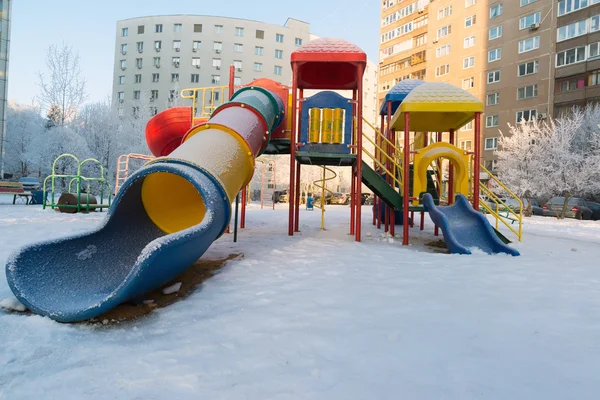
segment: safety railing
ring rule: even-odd
[[[402,188],[402,170],[401,165],[398,160],[401,153],[401,151],[392,141],[387,138],[372,124],[363,118],[363,120],[375,133],[375,141],[363,132],[363,138],[373,145],[376,154],[373,154],[363,146],[363,153],[374,162],[375,170],[383,171],[392,179],[399,188]],[[391,166],[391,172],[386,165],[389,162]],[[391,151],[391,154],[384,148],[389,147]]]
[[[508,194],[511,199],[516,199],[518,206],[518,210],[509,206],[485,184],[480,182],[480,207],[484,209],[495,218],[495,228],[499,229],[499,222],[501,222],[512,232],[516,235],[519,241],[522,241],[522,226],[523,204],[520,198],[515,194],[503,183],[482,165],[480,165],[481,171],[487,173],[492,181],[504,190]],[[518,228],[516,229],[507,221],[518,222]]]
[[[184,99],[192,99],[192,125],[195,118],[209,118],[218,106],[226,102],[229,96],[229,86],[214,86],[216,87],[192,88],[188,88],[181,90],[180,97]]]

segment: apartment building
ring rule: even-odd
[[[574,107],[581,107],[587,104],[600,102],[600,0],[562,0],[557,3],[556,55],[554,61],[556,70],[555,74],[554,115],[559,116],[569,112]]]
[[[229,80],[229,65],[235,65],[234,84],[238,85],[260,78],[269,78],[284,84],[291,84],[290,53],[310,39],[310,24],[289,18],[283,26],[242,19],[208,16],[182,15],[140,17],[118,21],[116,25],[116,34],[114,60],[113,97],[115,106],[121,114],[140,112],[140,107],[150,107],[150,114],[155,114],[173,105],[181,89],[228,85]]]
[[[0,180],[4,175],[4,163],[3,163],[5,152],[6,115],[7,107],[8,77],[10,46],[11,4],[11,0],[0,0]]]
[[[508,132],[508,125],[534,118],[547,118],[553,109],[554,65],[554,53],[556,21],[554,0],[514,0],[509,2],[505,0],[434,0],[425,7],[429,17],[425,33],[428,39],[424,49],[426,56],[424,80],[446,82],[469,91],[484,102],[482,150],[483,161],[486,167],[493,171],[495,167],[494,151],[498,145],[499,130]],[[473,125],[469,124],[457,132],[456,145],[464,149],[471,150],[473,145]],[[380,99],[386,94],[381,84],[386,82],[386,77],[380,73]],[[404,50],[393,56],[399,59],[407,57],[410,51]],[[409,1],[396,1],[394,7],[398,8]],[[380,69],[384,69],[388,61],[380,59]],[[407,75],[399,75],[399,79],[405,79]],[[388,15],[382,10],[382,16]]]

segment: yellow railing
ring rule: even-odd
[[[519,205],[517,210],[505,204],[498,195],[497,195],[484,184],[480,182],[480,206],[495,218],[495,226],[497,230],[499,227],[499,222],[501,222],[512,232],[517,236],[519,241],[522,241],[522,226],[523,204],[520,198],[515,194],[495,176],[482,165],[481,166],[481,171],[485,172],[489,175],[490,179],[502,188],[509,196],[517,201]],[[516,229],[506,221],[518,222],[518,229]],[[486,200],[492,204],[494,209],[486,201]],[[484,195],[487,199],[483,199]]]
[[[180,97],[184,99],[192,99],[192,123],[194,118],[209,118],[217,107],[227,101],[229,94],[229,86],[214,86],[216,87],[192,88],[183,89],[180,94]],[[200,100],[200,108],[199,105],[199,98]]]
[[[387,138],[373,125],[365,119],[362,120],[375,132],[375,141],[363,132],[363,138],[373,145],[375,150],[375,155],[370,152],[363,147],[363,153],[369,157],[373,162],[376,170],[378,168],[386,172],[387,176],[391,177],[398,187],[402,189],[402,170],[401,165],[398,161],[398,154],[401,154],[401,150],[391,141]],[[389,161],[391,164],[392,172],[387,168],[385,164]],[[391,148],[392,154],[391,154],[384,148],[388,146]],[[380,143],[384,146],[382,147],[378,144]],[[396,177],[399,172],[400,177]]]
[[[313,203],[313,207],[321,210],[321,229],[325,231],[325,215],[324,217],[326,202],[326,192],[330,193],[332,197],[334,194],[331,190],[327,189],[326,184],[327,181],[335,179],[338,175],[332,169],[322,166],[323,172],[322,178],[318,180],[313,183],[315,187],[321,189],[321,198]],[[334,176],[327,177],[326,175],[327,171],[331,172]]]

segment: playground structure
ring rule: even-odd
[[[86,159],[80,162],[78,158],[71,154],[62,154],[54,160],[52,167],[52,173],[44,179],[42,192],[47,194],[47,185],[49,180],[51,185],[50,198],[50,202],[44,195],[43,210],[47,207],[54,209],[58,208],[60,212],[74,213],[83,212],[88,213],[97,209],[100,211],[111,206],[111,192],[110,184],[106,181],[104,168],[98,160],[91,158]],[[76,174],[56,174],[58,161],[72,159],[77,166],[77,170]],[[62,193],[58,200],[56,200],[56,179],[68,179],[67,189],[67,193]],[[91,164],[97,167],[99,171],[99,176],[95,177],[83,176],[83,167],[87,164]],[[97,182],[100,201],[98,204],[96,197],[92,194],[91,185],[92,182]],[[106,198],[107,204],[103,203]],[[75,188],[73,191],[73,184],[75,184]]]
[[[123,183],[128,179],[131,169],[130,165],[130,161],[133,160],[149,161],[154,159],[155,157],[147,155],[134,153],[131,153],[119,156],[117,162],[117,170],[115,178],[115,186],[114,195],[116,195],[120,188]]]
[[[290,56],[293,74],[292,88],[267,79],[261,79],[237,88],[233,86],[234,70],[231,66],[227,99],[216,105],[215,90],[211,91],[209,108],[205,105],[207,89],[184,89],[193,106],[171,108],[157,114],[146,125],[146,140],[153,157],[121,183],[104,223],[87,234],[29,245],[16,252],[7,262],[6,275],[10,288],[18,299],[33,312],[64,322],[79,321],[95,317],[124,302],[142,300],[144,294],[169,282],[200,258],[215,240],[228,231],[231,218],[235,218],[234,238],[237,233],[239,197],[242,192],[242,228],[244,219],[245,190],[255,172],[258,159],[267,154],[290,154],[289,215],[288,236],[298,232],[300,197],[301,165],[316,165],[323,168],[321,194],[324,199],[327,166],[349,167],[352,173],[349,232],[357,242],[361,240],[361,183],[376,193],[373,222],[388,229],[394,231],[396,213],[401,211],[405,246],[409,241],[409,213],[427,212],[442,231],[451,252],[465,254],[474,246],[490,253],[519,254],[501,241],[479,210],[479,143],[481,102],[466,92],[450,85],[413,82],[414,87],[397,91],[403,99],[386,99],[380,126],[373,138],[362,132],[362,78],[366,64],[366,54],[356,46],[339,39],[317,39],[301,47]],[[475,120],[476,150],[471,153],[455,148],[452,133],[471,120]],[[443,157],[451,160],[448,206],[440,206],[441,184],[440,172],[432,170]],[[437,143],[428,144],[428,132],[436,132]],[[375,150],[371,152],[363,148],[363,139],[371,142]],[[442,143],[442,131],[451,134],[449,143]],[[310,97],[304,97],[304,90],[321,90]],[[351,99],[333,91],[351,91]],[[405,133],[400,143],[395,136],[396,131]],[[79,188],[85,179],[79,175],[76,181]],[[413,132],[413,150],[410,146],[411,128]]]
[[[275,209],[275,203],[273,197],[277,186],[276,177],[276,161],[271,158],[267,158],[263,156],[256,159],[260,164],[261,179],[260,202],[261,209],[265,208],[265,206]],[[241,210],[245,210],[243,206]],[[242,218],[243,223],[245,218]]]

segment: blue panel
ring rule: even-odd
[[[308,98],[303,102],[302,109],[300,132],[300,143],[305,144],[301,147],[301,151],[322,152],[331,153],[349,154],[350,150],[347,146],[351,144],[352,140],[352,123],[353,117],[351,100],[342,96],[335,92],[329,91],[322,91]],[[341,108],[345,110],[345,118],[343,144],[326,144],[312,145],[308,143],[309,111],[312,108]]]
[[[431,219],[442,231],[447,246],[451,253],[466,254],[472,254],[469,248],[478,248],[489,254],[502,253],[506,253],[515,256],[520,256],[519,252],[503,243],[498,237],[487,219],[483,214],[474,210],[465,196],[457,193],[454,205],[444,207],[436,206],[431,194],[427,193],[422,196],[422,201],[425,211],[428,211]]]
[[[130,177],[118,193],[102,225],[88,233],[30,245],[25,247],[10,257],[6,267],[6,275],[10,288],[18,299],[33,312],[63,322],[75,322],[95,317],[122,303],[136,298],[171,281],[192,265],[225,230],[230,217],[230,207],[224,190],[208,173],[186,162],[155,162],[142,168]],[[179,175],[193,184],[202,196],[207,207],[207,215],[200,224],[174,234],[166,234],[156,227],[145,212],[141,198],[141,188],[144,177],[155,172],[167,172]]]
[[[402,102],[411,91],[415,88],[419,86],[425,82],[417,79],[407,79],[399,82],[387,93],[381,107],[380,111],[380,115],[388,115],[388,102],[391,102],[391,114],[393,115]]]

